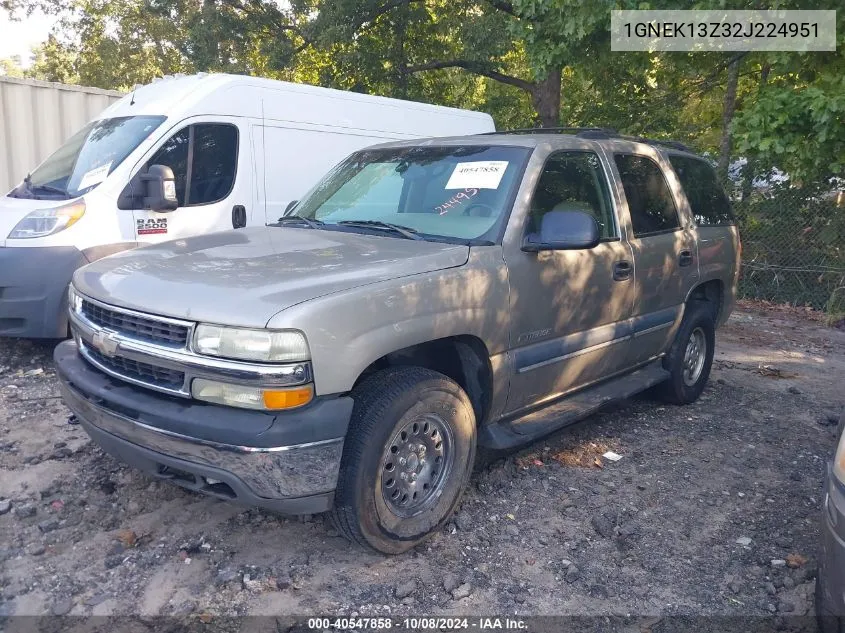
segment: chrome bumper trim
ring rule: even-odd
[[[288,446],[264,448],[223,444],[186,436],[156,428],[96,405],[63,381],[59,383],[64,402],[79,418],[101,431],[136,445],[161,454],[200,465],[213,467],[230,473],[239,479],[258,496],[271,499],[306,496],[335,490],[344,441],[340,438]]]

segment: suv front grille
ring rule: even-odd
[[[181,390],[185,381],[185,372],[164,368],[118,356],[109,357],[86,345],[83,350],[89,358],[115,374],[153,387],[163,388],[169,390]]]
[[[115,309],[111,309],[84,299],[83,298],[81,311],[88,320],[100,326],[138,340],[165,345],[169,347],[186,347],[189,333],[188,327],[163,321],[150,317],[144,317]]]

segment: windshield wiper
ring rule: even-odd
[[[66,199],[72,198],[66,190],[48,185],[43,184],[37,185],[33,185],[31,181],[31,176],[29,173],[23,182],[29,192],[33,194],[37,193],[39,191],[44,193],[61,195]]]
[[[321,220],[306,218],[302,216],[295,215],[281,216],[273,226],[280,226],[284,224],[290,224],[295,223],[305,225],[311,228],[320,228],[325,225]]]
[[[418,240],[424,240],[424,238],[414,229],[400,225],[374,220],[347,220],[338,222],[338,225],[379,229],[391,231],[407,239]]]

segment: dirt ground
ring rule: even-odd
[[[400,616],[404,614],[530,614],[670,616],[791,616],[811,614],[824,463],[833,455],[835,422],[845,401],[845,332],[826,327],[806,312],[743,305],[718,334],[717,353],[709,386],[696,404],[679,409],[642,396],[479,469],[455,519],[429,541],[406,555],[387,558],[352,547],[319,517],[283,518],[206,498],[139,474],[100,452],[78,426],[68,424],[51,363],[52,344],[0,339],[0,614],[144,615],[345,614]],[[623,456],[617,463],[599,457],[610,449]]]

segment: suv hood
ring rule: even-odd
[[[95,262],[78,270],[73,277],[74,286],[82,293],[104,302],[143,312],[196,321],[261,328],[279,311],[310,299],[372,283],[459,266],[467,262],[469,251],[467,246],[325,230],[301,228],[256,227],[177,240],[124,252]]]

